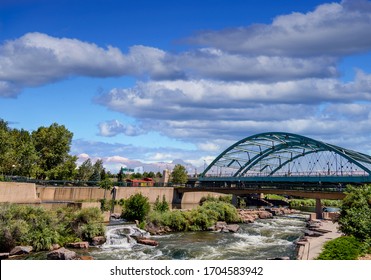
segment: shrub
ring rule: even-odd
[[[205,230],[214,225],[217,221],[236,222],[240,222],[240,218],[235,207],[228,203],[217,201],[207,201],[203,205],[189,211],[180,211],[178,210],[161,212],[157,211],[153,211],[148,215],[147,220],[157,226],[167,226],[176,231],[185,231],[190,230],[194,231]]]
[[[362,254],[363,250],[363,245],[358,239],[353,236],[343,236],[338,238],[337,238],[326,243],[323,250],[317,259],[320,260],[354,260],[358,258]]]
[[[79,210],[72,208],[62,208],[55,211],[45,209],[41,207],[25,206],[12,204],[0,205],[0,251],[9,251],[14,247],[18,245],[32,245],[35,251],[45,250],[49,250],[52,244],[58,244],[63,246],[67,242],[71,242],[79,240],[84,240],[91,241],[92,237],[104,234],[103,216],[98,208],[90,208]]]
[[[162,212],[168,211],[170,209],[169,204],[166,200],[165,195],[163,195],[163,198],[161,202],[160,201],[159,196],[157,196],[156,200],[153,206],[153,210],[155,211]]]
[[[80,210],[76,212],[73,219],[70,223],[73,231],[76,236],[83,240],[91,241],[94,236],[104,235],[105,231],[103,224],[103,217],[99,208],[86,208]]]
[[[148,198],[144,196],[140,193],[131,196],[126,200],[123,207],[122,218],[124,218],[131,221],[136,220],[143,221],[149,212],[150,210],[150,205],[148,201]]]

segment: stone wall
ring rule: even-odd
[[[0,203],[8,202],[11,203],[36,203],[40,202],[40,200],[37,195],[36,189],[36,185],[32,183],[22,183],[4,182],[0,182]]]

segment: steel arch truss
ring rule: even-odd
[[[245,138],[237,142],[228,148],[223,152],[206,168],[201,177],[235,177],[262,176],[266,177],[283,176],[371,176],[371,156],[354,151],[346,149],[296,134],[279,132],[270,132],[255,135]]]

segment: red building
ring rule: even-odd
[[[154,180],[151,178],[145,178],[143,179],[126,179],[127,184],[128,186],[137,187],[153,187],[154,185]]]

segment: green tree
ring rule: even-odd
[[[36,131],[32,132],[32,137],[34,144],[38,157],[38,164],[42,173],[37,175],[44,180],[47,176],[49,171],[61,165],[65,164],[66,161],[70,160],[69,154],[73,133],[68,130],[65,126],[54,123],[48,127],[39,127]]]
[[[13,140],[10,136],[10,129],[7,122],[1,119],[0,120],[0,172],[3,174],[11,174],[11,171],[14,164],[14,158],[12,144],[12,140]]]
[[[93,175],[94,171],[94,169],[91,161],[89,157],[87,160],[86,160],[79,166],[78,171],[77,178],[82,181],[88,181],[91,176]]]
[[[188,180],[187,172],[184,166],[177,164],[174,168],[171,174],[171,179],[173,183],[178,184],[183,184],[187,182]]]
[[[117,178],[118,182],[123,182],[126,177],[126,174],[124,173],[124,169],[125,168],[121,167],[119,173],[117,174]]]
[[[104,179],[105,180],[100,181],[99,185],[103,190],[104,188],[104,199],[106,199],[106,192],[107,190],[111,190],[113,186],[113,182],[108,178]]]
[[[135,220],[144,221],[145,217],[146,217],[150,210],[150,205],[147,197],[143,196],[140,192],[131,196],[126,200],[125,201],[123,208],[122,216],[123,218],[131,221]]]
[[[93,168],[93,172],[89,179],[91,181],[101,181],[101,176],[102,172],[104,169],[103,164],[103,160],[99,159],[94,163]]]
[[[12,137],[14,159],[13,157],[14,164],[13,162],[14,167],[13,172],[17,175],[30,177],[36,174],[37,166],[37,159],[38,159],[37,155],[36,150],[33,144],[31,135],[28,131],[24,130],[19,130],[13,129],[10,134],[11,139]]]
[[[346,192],[346,196],[342,203],[340,216],[339,220],[340,228],[342,232],[348,235],[352,235],[356,237],[362,241],[367,242],[371,247],[371,185],[366,185],[362,186],[347,186]]]

